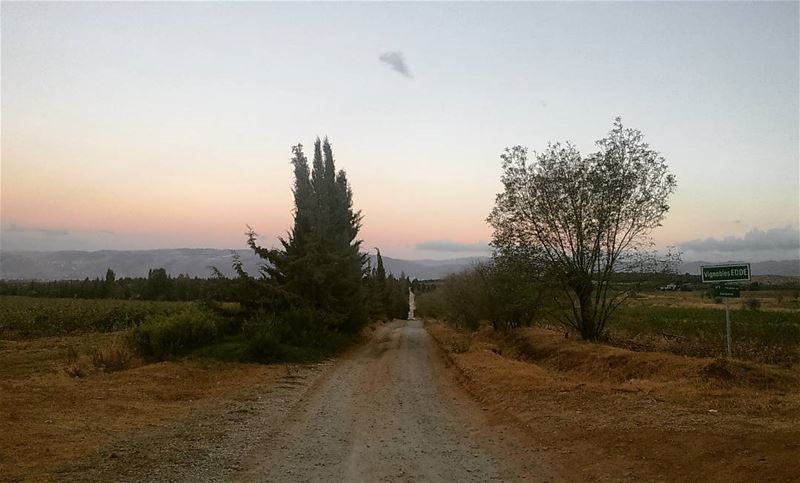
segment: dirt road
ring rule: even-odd
[[[419,321],[396,321],[378,328],[369,342],[335,361],[321,366],[298,368],[286,377],[286,384],[270,389],[240,405],[193,415],[190,419],[159,430],[146,432],[134,440],[121,441],[99,458],[61,474],[79,479],[102,480],[109,478],[131,481],[215,481],[428,481],[547,480],[547,470],[533,461],[521,466],[510,462],[523,460],[502,425],[487,425],[480,408],[454,383],[434,342]]]
[[[419,321],[395,322],[378,334],[372,343],[344,362],[314,389],[308,400],[292,413],[285,428],[263,455],[257,455],[252,470],[240,476],[243,480],[262,479],[281,481],[483,481],[508,475],[509,468],[501,468],[490,450],[477,444],[482,438],[476,435],[474,408],[460,398],[443,377],[440,358],[428,334]]]

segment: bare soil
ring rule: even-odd
[[[516,419],[534,456],[548,460],[562,480],[660,481],[800,481],[800,373],[796,370],[738,361],[684,357],[661,353],[635,352],[608,346],[565,339],[563,332],[528,329],[501,336],[488,330],[471,335],[436,322],[427,326],[453,367],[459,371],[461,384],[495,417]]]
[[[0,479],[12,481],[491,481],[551,480],[557,476],[543,458],[532,458],[509,423],[488,420],[479,406],[459,387],[432,339],[419,321],[398,321],[376,327],[366,340],[334,361],[300,366],[210,365],[191,360],[139,367],[115,373],[93,373],[76,380],[65,375],[70,363],[64,344],[87,344],[86,340],[51,339],[3,346],[0,363],[5,369],[1,407],[3,412],[0,442],[3,465]]]
[[[102,452],[116,441],[132,438],[137,434],[156,431],[168,424],[208,407],[217,407],[247,397],[281,379],[286,371],[285,367],[205,362],[188,360],[145,365],[118,372],[107,373],[86,367],[84,377],[70,377],[67,371],[83,364],[84,352],[89,348],[105,346],[114,335],[92,334],[74,337],[55,337],[24,341],[0,341],[0,481],[52,481],[65,479],[70,473],[70,468],[86,458]]]
[[[471,335],[434,322],[424,327],[417,321],[397,321],[373,327],[364,342],[333,360],[307,365],[271,365],[226,364],[188,360],[146,365],[134,361],[131,368],[117,372],[87,369],[79,379],[68,375],[83,351],[109,343],[109,335],[0,342],[0,477],[2,481],[728,481],[800,481],[800,375],[796,370],[736,361],[681,357],[660,353],[641,353],[565,339],[562,333],[533,328],[501,336],[488,330]]]

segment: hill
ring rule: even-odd
[[[194,277],[210,277],[212,265],[228,276],[235,276],[231,265],[234,251],[239,254],[247,271],[255,275],[262,260],[248,250],[201,249],[158,249],[133,251],[119,250],[81,251],[0,251],[0,279],[15,280],[61,280],[103,277],[109,267],[120,277],[145,277],[150,268],[164,268],[173,276],[184,274]],[[388,272],[398,276],[404,273],[413,279],[440,279],[448,274],[461,271],[478,262],[487,260],[487,257],[469,257],[445,260],[406,260],[384,256],[384,263]],[[755,262],[751,263],[753,275],[793,276],[800,276],[800,259],[792,260]],[[712,262],[683,262],[678,268],[678,272],[699,275],[701,265],[708,265]],[[375,257],[371,256],[371,263],[375,266]]]
[[[263,261],[248,250],[198,249],[159,249],[134,251],[114,250],[88,251],[0,251],[0,279],[13,280],[64,280],[103,277],[108,268],[112,268],[118,277],[146,277],[150,268],[165,268],[168,273],[174,276],[184,274],[194,277],[209,277],[212,272],[210,267],[216,267],[228,277],[236,275],[231,267],[234,251],[239,254],[246,270],[253,275],[258,274],[258,267]],[[462,258],[450,260],[406,260],[384,257],[384,263],[388,272],[398,276],[404,273],[413,279],[440,279],[450,273],[461,271],[481,258]],[[373,255],[371,261],[374,267],[375,260]]]

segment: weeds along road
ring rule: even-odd
[[[286,382],[237,408],[226,408],[192,416],[192,420],[179,422],[174,427],[143,435],[135,441],[122,441],[97,462],[74,468],[70,475],[82,480],[163,481],[428,481],[547,480],[550,476],[532,461],[519,466],[511,462],[523,460],[500,426],[489,428],[479,407],[457,387],[437,348],[420,321],[396,321],[378,328],[370,341],[324,367],[302,367],[287,375]]]

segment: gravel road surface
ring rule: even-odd
[[[157,430],[145,431],[137,438],[117,443],[95,459],[65,470],[64,479],[103,481],[337,481],[439,481],[544,480],[533,476],[530,464],[518,465],[520,449],[504,436],[504,429],[487,427],[480,408],[457,387],[432,339],[419,321],[397,321],[379,327],[370,341],[333,362],[290,369],[281,384],[265,387],[258,396],[229,407],[217,408]]]

